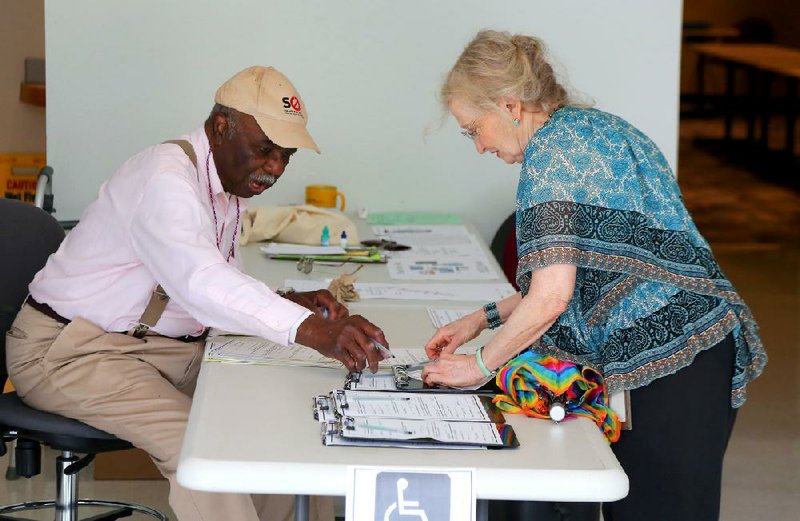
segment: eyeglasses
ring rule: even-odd
[[[479,136],[479,130],[476,126],[477,118],[473,121],[468,125],[467,125],[466,129],[461,132],[462,135],[473,141]]]

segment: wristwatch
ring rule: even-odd
[[[276,290],[275,293],[281,297],[286,298],[286,296],[290,294],[295,293],[295,289],[291,287],[284,287]]]

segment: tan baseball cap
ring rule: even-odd
[[[215,102],[253,116],[260,127],[271,141],[284,148],[310,148],[319,153],[319,149],[306,128],[308,117],[307,109],[300,95],[288,78],[273,67],[253,66],[239,72],[220,86],[215,95]]]

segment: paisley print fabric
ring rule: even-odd
[[[609,393],[638,388],[689,365],[699,352],[712,347],[733,331],[737,351],[731,398],[732,407],[739,407],[746,400],[746,384],[761,374],[767,359],[753,315],[725,277],[684,206],[672,171],[658,148],[648,137],[619,117],[598,110],[564,107],[555,112],[550,120],[534,135],[526,149],[517,195],[518,284],[524,294],[528,293],[532,270],[554,264],[571,264],[578,267],[575,292],[567,310],[531,349],[535,352],[589,365],[603,374]]]

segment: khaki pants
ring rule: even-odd
[[[221,521],[291,520],[293,515],[293,497],[199,492],[181,487],[176,480],[176,470],[203,351],[203,342],[188,343],[154,334],[138,339],[119,333],[109,333],[78,317],[65,326],[25,304],[7,335],[6,355],[9,375],[21,399],[32,407],[74,418],[119,437],[146,451],[170,483],[169,503],[180,521]],[[311,510],[313,520],[333,520],[332,499],[312,497]]]

